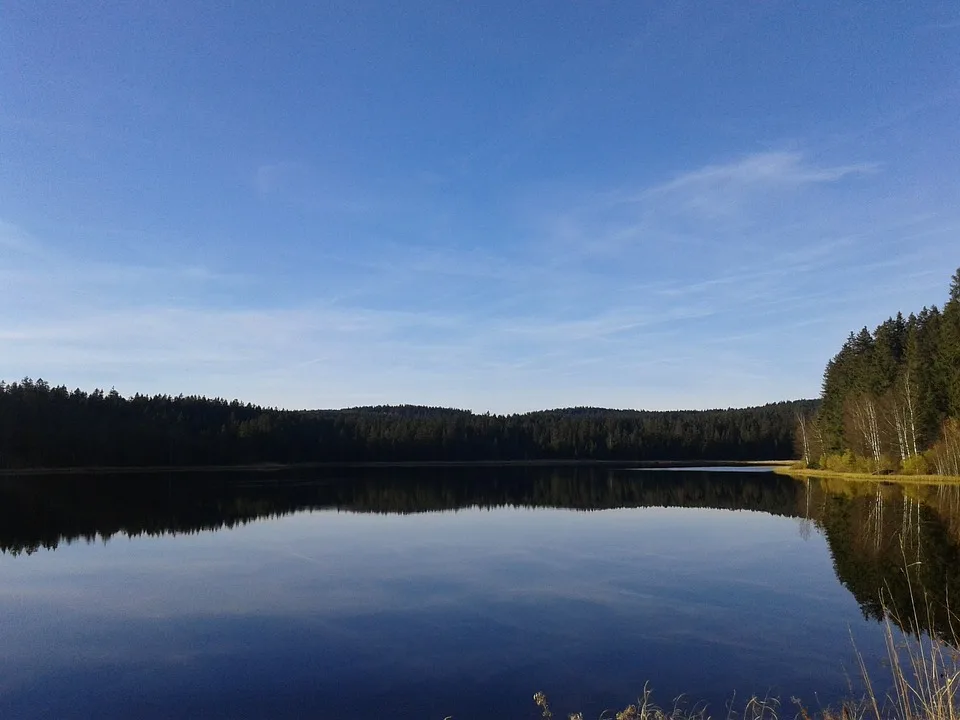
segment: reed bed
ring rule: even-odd
[[[720,715],[714,715],[707,706],[686,707],[680,699],[665,709],[654,702],[649,684],[636,702],[618,710],[608,710],[600,715],[599,720],[960,720],[958,693],[960,686],[960,646],[959,623],[954,624],[955,614],[949,613],[951,625],[945,637],[926,632],[924,628],[933,627],[933,601],[924,593],[916,593],[911,585],[912,617],[899,617],[891,610],[892,604],[884,602],[886,613],[883,625],[888,673],[881,677],[871,677],[864,657],[857,651],[860,674],[864,689],[862,696],[845,700],[837,706],[811,710],[798,698],[790,698],[788,704],[775,697],[752,697],[738,709],[731,701]],[[532,696],[543,720],[552,720],[555,716],[546,694],[539,692]],[[579,712],[561,716],[572,720],[589,720]],[[909,566],[904,569],[910,578]]]

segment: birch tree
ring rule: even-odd
[[[847,405],[847,413],[853,436],[857,441],[859,454],[872,458],[875,466],[874,470],[879,470],[882,465],[883,448],[876,402],[871,396],[865,393],[861,394],[850,399]]]

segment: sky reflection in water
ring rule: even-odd
[[[802,532],[801,521],[757,512],[678,508],[627,508],[591,512],[507,507],[404,515],[311,511],[269,519],[218,532],[75,543],[25,556],[0,556],[0,715],[7,717],[375,717],[386,709],[405,717],[532,717],[531,695],[542,688],[560,709],[593,712],[636,697],[648,680],[662,703],[683,692],[721,707],[734,691],[801,695],[811,704],[833,701],[847,689],[844,671],[856,675],[850,632],[863,652],[878,655],[882,646],[876,622],[864,620],[855,598],[837,580],[826,541],[818,531]]]

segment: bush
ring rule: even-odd
[[[896,459],[887,455],[882,456],[879,465],[874,459],[858,455],[847,449],[842,455],[834,454],[824,456],[820,459],[819,467],[832,472],[849,473],[875,474],[879,473],[884,474],[893,473],[898,470],[898,463]]]
[[[848,472],[852,470],[845,461],[846,460],[844,455],[839,455],[831,454],[824,457],[823,465],[825,469],[834,472]]]
[[[881,474],[893,474],[897,473],[900,467],[900,463],[895,457],[888,454],[883,454],[881,457],[880,465],[877,471]]]
[[[828,471],[835,472],[853,472],[855,468],[853,456],[849,451],[841,455],[832,454],[824,456],[823,465]]]
[[[926,457],[922,455],[914,455],[903,460],[901,468],[901,473],[908,475],[924,475],[930,473],[930,467]]]

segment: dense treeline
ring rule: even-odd
[[[696,459],[755,460],[786,458],[792,453],[795,417],[815,410],[816,401],[786,402],[745,409],[662,412],[579,408],[509,415],[476,414],[468,411],[410,406],[359,408],[335,411],[286,411],[204,397],[136,396],[125,398],[115,391],[88,393],[26,379],[8,385],[0,382],[0,468],[103,466],[184,466],[280,463],[383,461],[552,460],[673,460]]]
[[[816,414],[798,416],[797,440],[802,456],[809,464],[844,471],[960,474],[960,269],[952,278],[949,298],[941,312],[935,305],[905,318],[899,313],[879,325],[872,333],[865,327],[858,334],[851,333],[838,354],[828,363],[824,375],[821,406]]]

